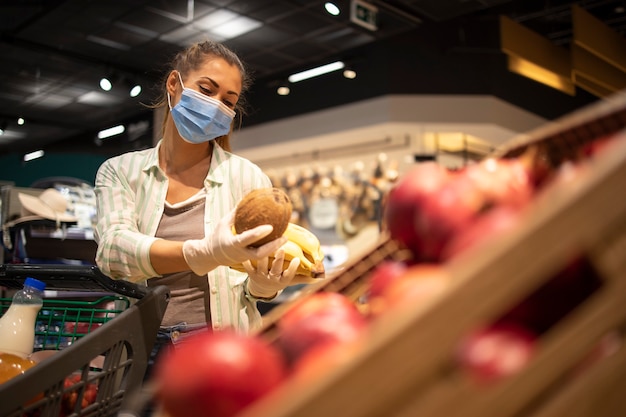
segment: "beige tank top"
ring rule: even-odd
[[[166,285],[170,290],[170,301],[168,305],[161,326],[171,326],[185,322],[190,325],[197,324],[210,323],[210,314],[208,280],[206,276],[199,276],[190,271],[168,274],[147,280],[149,286]],[[161,219],[155,236],[166,240],[183,241],[189,239],[204,239],[204,220],[205,194],[201,193],[185,201],[174,205],[166,202],[163,215]]]

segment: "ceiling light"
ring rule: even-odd
[[[127,79],[126,84],[127,85],[129,89],[129,93],[130,97],[136,97],[140,94],[142,90],[142,86],[138,83],[131,79]]]
[[[290,93],[290,88],[286,85],[282,85],[277,88],[277,94],[283,96],[289,95]]]
[[[326,2],[324,6],[326,11],[330,14],[334,16],[336,16],[340,14],[340,10],[334,3],[330,2]]]
[[[356,78],[357,74],[356,73],[353,69],[349,68],[345,68],[343,72],[343,76],[348,79],[352,79]]]
[[[136,97],[141,93],[142,89],[141,85],[137,84],[138,85],[133,86],[128,94],[132,97]]]
[[[0,135],[3,135],[5,132],[8,126],[8,123],[5,121],[4,121],[0,123]]]
[[[112,88],[112,83],[108,77],[104,77],[100,80],[99,84],[102,90],[106,91],[110,91]]]
[[[288,78],[289,82],[293,83],[301,81],[315,77],[344,68],[345,64],[341,61],[337,61],[332,63],[327,64],[314,68],[290,75]]]
[[[217,35],[224,40],[231,39],[251,31],[263,25],[261,22],[244,16],[240,16],[210,29],[208,33]]]
[[[118,125],[116,126],[102,130],[97,134],[98,139],[103,139],[123,133],[125,131],[125,127],[122,125]]]
[[[17,121],[18,125],[24,125],[25,123],[25,119],[21,117],[19,117]]]
[[[27,154],[24,155],[23,160],[25,162],[26,162],[43,157],[44,155],[44,151],[42,150],[36,150],[38,151],[31,152]]]

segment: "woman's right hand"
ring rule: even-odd
[[[221,265],[234,265],[242,263],[247,260],[264,258],[275,252],[286,242],[287,238],[283,236],[265,244],[259,247],[250,247],[251,244],[270,234],[274,228],[270,225],[261,225],[236,235],[233,232],[235,208],[230,213],[221,219],[211,235],[199,240],[188,240],[183,243],[183,255],[191,270],[198,275],[203,275]]]

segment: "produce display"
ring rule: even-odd
[[[223,414],[201,413],[195,415],[303,417],[325,415],[361,417],[389,416],[532,417],[622,417],[619,387],[626,381],[626,357],[623,341],[626,312],[623,301],[625,267],[626,205],[620,196],[626,176],[626,98],[616,102],[604,103],[540,130],[523,141],[515,141],[489,158],[454,171],[431,162],[420,163],[400,177],[385,199],[383,236],[377,248],[268,314],[263,328],[254,334],[238,336],[237,343],[245,347],[259,342],[279,358],[280,382],[266,382],[253,401],[238,401],[238,410]],[[257,378],[247,376],[236,382],[229,380],[227,397]],[[185,358],[171,355],[168,366],[184,375]],[[185,351],[199,363],[203,351]],[[272,361],[259,360],[269,368],[257,371],[271,373]],[[210,378],[201,378],[194,383],[207,387]],[[228,362],[234,359],[225,353],[219,360]],[[204,340],[219,337],[209,333]]]

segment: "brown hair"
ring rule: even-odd
[[[170,63],[161,83],[162,87],[162,91],[160,95],[150,108],[156,108],[165,107],[166,111],[164,115],[163,124],[163,130],[169,115],[169,111],[166,85],[167,79],[172,70],[177,70],[183,76],[190,72],[195,70],[207,60],[214,58],[222,58],[228,63],[238,68],[241,74],[242,82],[242,90],[238,101],[235,107],[237,115],[231,127],[231,132],[235,125],[241,126],[242,119],[242,115],[246,113],[246,104],[245,93],[249,88],[252,82],[251,77],[246,67],[235,53],[224,45],[210,40],[195,43],[176,54]],[[215,140],[224,150],[231,151],[230,144],[230,133]]]

